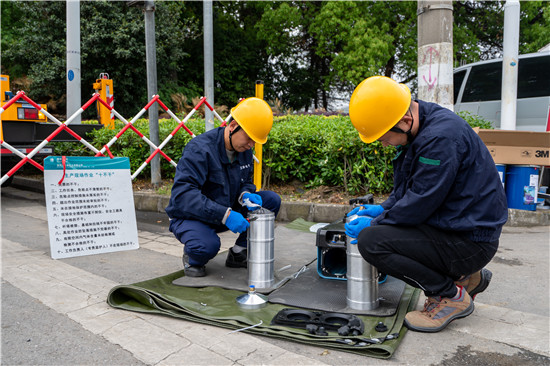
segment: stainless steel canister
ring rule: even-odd
[[[257,209],[259,210],[252,211],[247,215],[250,222],[250,227],[247,234],[248,242],[248,284],[260,289],[268,288],[272,286],[274,282],[274,227],[275,217],[274,213],[264,208]]]
[[[364,260],[359,252],[357,244],[349,244],[353,239],[346,235],[346,243],[347,265],[346,275],[347,279],[347,304],[349,308],[357,310],[372,310],[377,308],[379,304],[378,295],[378,272],[376,268]],[[347,218],[346,222],[350,222],[357,218],[357,214]]]

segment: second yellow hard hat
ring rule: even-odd
[[[349,105],[349,113],[352,124],[357,130],[363,142],[368,143],[375,141],[391,129],[406,114],[411,102],[411,94],[409,89],[406,85],[398,83],[393,79],[383,76],[372,76],[362,81],[355,89],[351,97]]]

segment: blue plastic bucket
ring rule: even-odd
[[[539,167],[530,165],[508,165],[506,171],[506,184],[505,188],[508,204],[508,208],[518,209],[532,211],[536,210],[537,197],[539,173]]]
[[[503,186],[503,188],[505,188],[506,172],[506,165],[502,164],[496,164],[496,166],[498,173],[500,177],[501,182]]]

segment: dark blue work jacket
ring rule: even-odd
[[[190,140],[183,150],[182,156],[177,165],[176,171],[169,204],[166,211],[170,218],[190,219],[197,220],[210,224],[221,225],[224,216],[228,208],[236,205],[241,192],[255,192],[256,189],[252,182],[252,154],[250,150],[241,153],[237,152],[234,162],[230,163],[225,149],[224,136],[224,128],[220,127],[204,133]]]
[[[408,146],[399,148],[393,163],[394,169],[394,188],[388,199],[382,205],[385,210],[380,216],[373,220],[373,224],[410,225],[426,224],[444,230],[464,233],[469,239],[478,242],[490,242],[498,240],[503,226],[507,220],[508,215],[506,198],[500,178],[494,162],[488,150],[482,140],[464,120],[449,110],[433,103],[419,101],[419,130],[415,138]]]

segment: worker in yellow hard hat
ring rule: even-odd
[[[467,316],[474,311],[473,298],[488,287],[492,274],[485,267],[496,253],[502,228],[507,219],[507,203],[502,184],[493,159],[481,139],[465,121],[453,112],[436,104],[412,99],[408,88],[388,77],[374,76],[366,79],[357,86],[350,99],[349,112],[351,121],[365,144],[379,141],[385,146],[397,146],[397,155],[393,161],[394,175],[394,187],[388,199],[379,205],[366,205],[353,209],[347,216],[359,215],[346,225],[346,234],[353,238],[350,245],[357,245],[363,258],[382,272],[423,290],[427,298],[423,311],[410,311],[405,318],[405,325],[414,331],[435,332],[442,330],[453,320]]]
[[[273,123],[273,113],[268,104],[261,99],[253,97],[243,100],[231,110],[232,121],[227,125],[204,133],[191,140],[185,147],[177,166],[169,204],[166,211],[170,219],[170,230],[184,246],[183,262],[185,275],[191,277],[201,277],[206,276],[205,264],[216,255],[220,248],[220,239],[216,233],[229,230],[240,234],[233,247],[229,250],[225,265],[232,268],[247,268],[247,240],[246,233],[249,223],[245,217],[247,212],[263,208],[277,215],[281,202],[280,196],[271,191],[257,191],[252,181],[253,158],[251,149],[255,143],[265,144]]]

